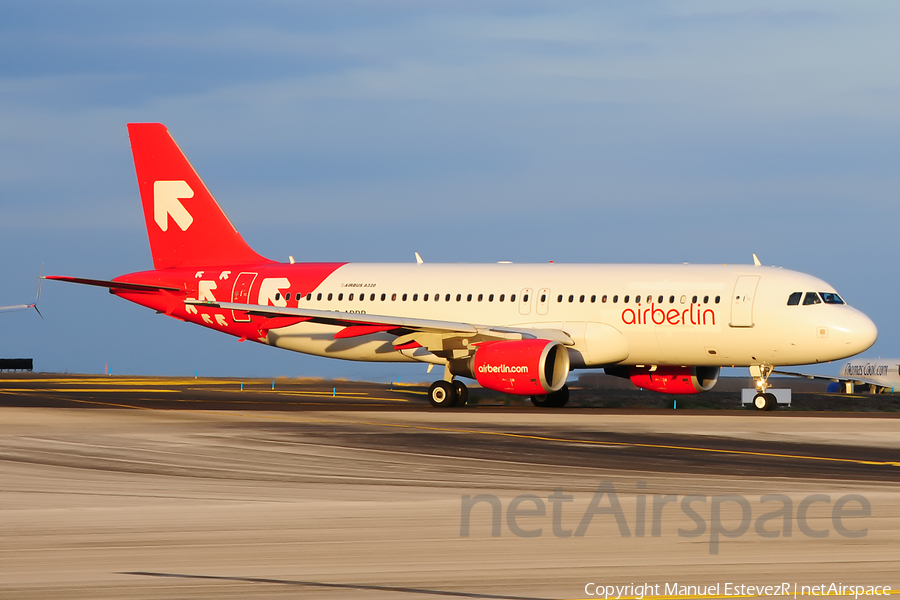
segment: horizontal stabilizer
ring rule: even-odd
[[[70,277],[64,276],[45,276],[44,279],[63,281],[79,284],[110,288],[112,290],[139,291],[146,292],[158,291],[162,290],[169,291],[182,291],[181,288],[172,287],[161,285],[131,283]]]

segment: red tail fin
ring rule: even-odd
[[[241,237],[195,171],[164,125],[156,123],[133,123],[128,125],[136,171],[154,265],[156,269],[261,263],[269,261],[252,250]]]

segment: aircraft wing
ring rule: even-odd
[[[878,381],[868,378],[864,378],[840,376],[798,373],[794,372],[778,370],[773,370],[772,373],[782,375],[818,380],[829,381],[842,384],[864,385],[873,386],[880,388],[884,388],[886,384],[882,381]]]
[[[383,331],[398,335],[393,345],[401,346],[407,343],[416,342],[431,349],[436,337],[440,339],[467,337],[472,342],[508,339],[546,339],[560,342],[565,345],[574,345],[572,338],[564,331],[557,329],[536,329],[520,327],[491,326],[457,322],[321,310],[267,306],[227,302],[215,302],[187,299],[185,304],[245,312],[251,315],[270,317],[287,317],[308,322],[341,326],[345,328],[334,335],[337,339],[353,337]]]

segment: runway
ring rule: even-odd
[[[822,584],[900,585],[900,420],[873,416],[701,411],[548,410],[482,405],[447,411],[430,409],[420,387],[312,381],[247,381],[217,380],[57,377],[0,378],[0,598],[243,598],[247,597],[472,598],[584,598],[599,585],[664,584]],[[790,511],[759,524],[760,518],[783,505],[786,497]]]

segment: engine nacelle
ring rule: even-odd
[[[542,395],[557,391],[564,386],[570,370],[570,364],[568,352],[560,342],[535,339],[488,342],[481,345],[476,351],[471,363],[472,374],[481,386],[493,390],[516,395]]]
[[[708,391],[717,383],[720,367],[693,367],[671,366],[659,366],[652,372],[649,367],[627,367],[627,376],[635,386],[653,391],[670,394],[693,394]],[[623,370],[616,370],[619,372],[611,372],[607,369],[608,374],[624,376]]]

